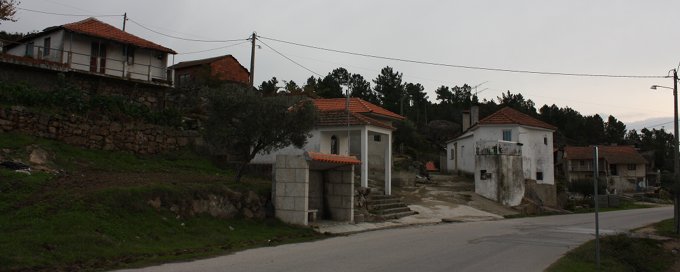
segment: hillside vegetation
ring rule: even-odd
[[[207,159],[187,151],[154,156],[139,157],[132,154],[82,149],[51,141],[23,135],[2,133],[0,137],[0,161],[21,161],[28,164],[30,154],[40,149],[46,156],[44,163],[30,165],[34,168],[30,175],[19,173],[0,167],[0,234],[0,271],[63,271],[98,270],[152,264],[175,260],[185,260],[222,254],[242,249],[319,238],[312,230],[289,226],[272,219],[258,220],[241,217],[222,219],[203,214],[190,216],[170,210],[166,206],[154,207],[148,202],[159,195],[166,201],[181,201],[213,194],[254,191],[266,196],[270,189],[270,181],[250,178],[238,184],[233,183],[233,173],[217,168]]]

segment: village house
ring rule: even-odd
[[[385,195],[391,195],[392,163],[392,144],[393,138],[392,133],[395,129],[392,125],[393,121],[403,120],[404,117],[373,104],[358,98],[349,98],[349,113],[346,109],[347,100],[343,98],[335,99],[314,99],[313,101],[319,112],[319,120],[315,128],[310,132],[311,136],[305,146],[300,149],[291,146],[273,152],[269,154],[259,154],[251,162],[255,164],[274,164],[277,155],[299,155],[310,152],[343,156],[356,156],[361,162],[357,171],[360,177],[360,186],[369,187],[369,176],[374,180],[383,181],[379,189],[383,189]]]
[[[632,146],[598,146],[598,157],[599,175],[607,180],[607,188],[610,193],[614,193],[633,192],[643,188],[647,187],[646,170],[647,160]],[[594,153],[594,148],[591,146],[586,147],[570,146],[566,146],[559,161],[556,166],[561,167],[567,181],[572,182],[578,180],[592,180],[594,175],[594,167],[593,163]]]
[[[42,63],[53,63],[70,70],[121,78],[164,84],[170,84],[167,66],[168,54],[177,54],[173,50],[133,35],[94,18],[89,18],[84,20],[59,26],[55,26],[47,28],[41,32],[29,35],[16,42],[6,45],[3,51],[8,55],[18,57],[15,61],[22,63],[20,58],[38,60]]]
[[[476,193],[509,206],[515,206],[520,204],[529,186],[540,195],[544,203],[551,204],[555,203],[553,152],[553,134],[555,127],[530,116],[508,107],[503,108],[492,114],[478,121],[479,116],[478,107],[474,106],[471,110],[463,113],[462,127],[464,132],[458,137],[447,142],[445,168],[452,173],[474,176]]]
[[[210,58],[181,62],[169,67],[173,71],[174,77],[174,85],[178,87],[196,84],[202,84],[209,80],[216,80],[220,82],[226,82],[244,84],[249,84],[250,73],[246,68],[242,66],[236,58],[231,55],[226,55]]]

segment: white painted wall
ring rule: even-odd
[[[255,156],[251,163],[256,164],[271,164],[275,163],[276,159],[276,155],[300,155],[307,151],[319,152],[320,148],[321,134],[321,130],[315,129],[310,132],[312,136],[307,139],[307,144],[301,148],[297,148],[291,145],[278,150],[275,150],[268,154],[260,153]]]
[[[33,42],[34,44],[32,55],[34,59],[42,59],[50,61],[58,62],[62,62],[62,58],[65,59],[62,54],[63,50],[64,30],[60,30],[51,33],[34,38],[9,50],[5,53],[12,55],[19,56],[26,56],[26,47],[28,43]],[[44,42],[46,38],[50,38],[50,50],[49,55],[45,56]]]
[[[543,180],[536,182],[540,184],[554,184],[553,138],[551,130],[515,125],[481,125],[472,131],[465,134],[458,138],[458,140],[447,143],[447,166],[450,172],[454,172],[459,171],[470,174],[475,172],[475,153],[476,148],[475,143],[482,141],[496,141],[503,140],[503,130],[511,130],[511,141],[522,143],[523,170],[525,178],[536,179],[536,172],[543,172]],[[455,143],[457,143],[456,159],[451,159],[451,153]],[[544,141],[545,137],[547,141],[547,145]],[[458,160],[456,169],[456,164],[455,160]]]
[[[140,80],[161,79],[165,80],[167,77],[167,53],[149,49],[139,48],[135,49],[133,62],[128,63],[125,56],[124,45],[120,43],[59,30],[55,32],[37,37],[21,45],[8,50],[8,54],[19,56],[26,56],[26,45],[29,42],[34,42],[33,56],[37,59],[44,59],[57,62],[66,63],[70,63],[72,69],[86,71],[90,72],[90,65],[91,47],[93,42],[99,41],[106,46],[106,65],[105,74],[120,77],[126,77]],[[48,56],[43,56],[43,48],[44,38],[51,37],[51,47],[56,49],[52,50]]]

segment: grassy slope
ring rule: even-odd
[[[247,189],[266,191],[269,182],[252,180],[240,185],[230,184],[231,173],[215,168],[209,161],[189,153],[140,158],[130,154],[87,150],[31,137],[0,133],[0,148],[11,151],[9,157],[25,158],[26,146],[37,145],[55,155],[51,167],[65,170],[67,174],[58,176],[42,173],[35,173],[29,176],[2,169],[0,173],[0,234],[0,270],[94,270],[157,263],[172,260],[183,260],[214,255],[252,247],[313,239],[320,237],[308,229],[295,228],[273,220],[258,221],[241,219],[225,220],[204,216],[182,218],[167,210],[156,211],[145,202],[153,196],[162,195],[166,197],[180,199],[207,192]],[[112,182],[104,182],[79,178],[93,172]],[[118,177],[126,178],[131,173],[135,173],[138,180],[120,180],[121,186],[115,184]],[[173,177],[183,181],[177,183]]]
[[[606,236],[601,239],[601,271],[667,271],[671,266],[675,260],[675,256],[671,253],[663,249],[661,241],[641,238],[631,238],[624,234],[610,236]],[[593,271],[597,271],[595,256],[595,241],[593,240],[569,252],[546,270],[550,272]]]

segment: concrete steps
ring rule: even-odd
[[[396,219],[407,216],[412,215],[418,213],[413,211],[402,201],[401,197],[396,196],[376,195],[371,195],[367,201],[367,205],[368,211],[372,214],[377,215],[385,219]]]

